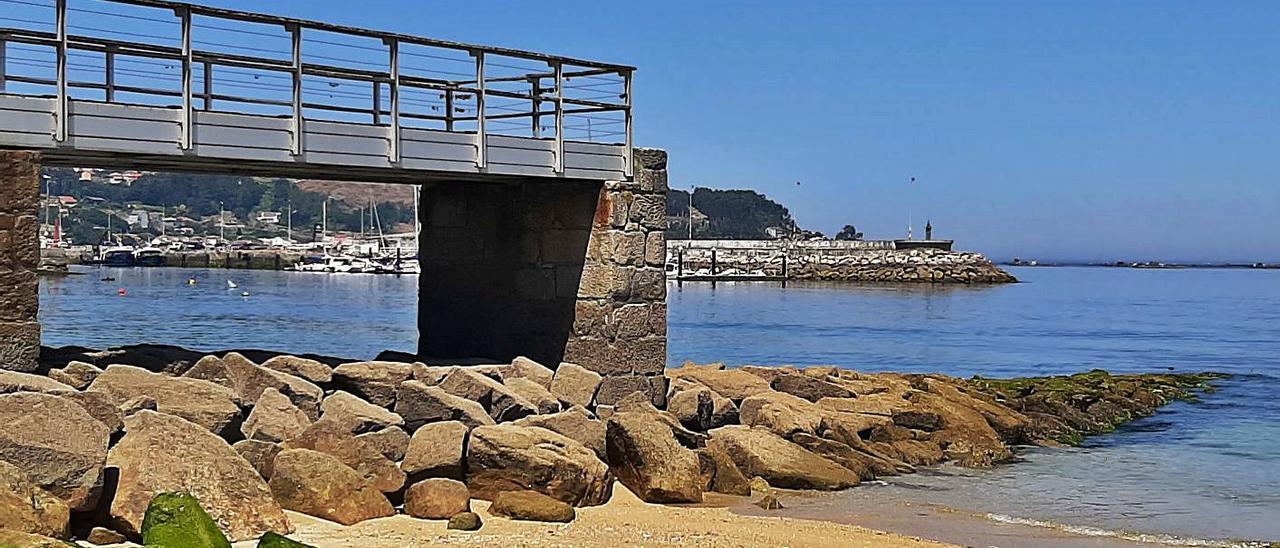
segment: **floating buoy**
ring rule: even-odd
[[[127,290],[124,288],[119,288],[117,292],[118,296],[127,296]]]
[[[192,278],[191,277],[188,281],[188,285],[193,286],[197,285],[197,283],[196,279]]]

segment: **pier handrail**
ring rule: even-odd
[[[389,160],[399,162],[401,128],[410,126],[477,135],[477,167],[484,168],[490,135],[510,136],[554,139],[555,171],[564,172],[565,141],[599,142],[625,145],[625,171],[631,175],[633,67],[515,49],[471,44],[165,0],[0,0],[0,21],[0,93],[55,96],[55,140],[67,141],[69,100],[123,103],[125,94],[150,104],[176,99],[170,106],[180,108],[181,148],[191,150],[196,110],[287,116],[292,119],[292,152],[301,154],[304,119],[362,123],[387,128]],[[181,29],[171,36],[102,27],[107,18],[121,18],[153,27],[177,23]],[[405,59],[466,63],[468,69],[446,70],[408,66]],[[196,40],[197,33],[232,33],[244,39],[234,44]],[[377,54],[383,63],[337,56],[335,48],[359,49],[362,55]],[[288,52],[255,46],[266,39],[289,40]],[[157,76],[178,76],[181,89],[156,87]],[[52,16],[25,17],[16,8],[31,12],[52,8]],[[90,16],[91,25],[69,24],[72,14]],[[276,33],[240,27],[236,24],[275,27]],[[172,11],[172,19],[155,17],[154,9]],[[377,42],[373,45],[357,45],[349,40]],[[119,83],[122,77],[146,82]],[[52,60],[40,48],[52,48]],[[122,62],[145,66],[116,67]],[[38,73],[52,67],[54,75]],[[166,64],[144,65],[147,60]]]

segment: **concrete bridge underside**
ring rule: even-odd
[[[509,175],[415,174],[413,183],[422,185],[421,277],[419,283],[419,355],[442,360],[484,357],[502,361],[524,354],[552,367],[563,361],[577,363],[605,375],[597,402],[608,405],[637,390],[660,400],[667,390],[662,372],[666,361],[665,227],[666,153],[639,148],[632,153],[633,176],[619,181]],[[31,370],[38,368],[40,333],[38,317],[38,218],[41,151],[0,150],[0,369]],[[55,163],[64,165],[75,160],[60,157]],[[363,180],[393,180],[369,176]]]

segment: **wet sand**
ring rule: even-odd
[[[750,504],[741,502],[730,507],[733,513],[746,516],[775,516],[854,525],[870,529],[964,546],[1011,548],[1154,548],[1169,546],[1161,543],[1139,542],[1120,538],[1084,535],[1046,527],[993,521],[983,516],[932,504],[879,498],[873,501],[853,499],[836,495],[779,491],[778,496],[784,506],[783,510],[772,512],[765,511]]]
[[[643,503],[623,487],[617,484],[612,500],[603,506],[578,509],[578,518],[570,524],[549,524],[515,521],[488,515],[485,501],[473,501],[473,510],[484,519],[484,526],[476,532],[447,531],[445,521],[419,520],[402,515],[369,521],[348,527],[292,512],[288,515],[298,529],[290,538],[322,548],[393,548],[440,545],[485,546],[561,546],[615,548],[635,546],[706,546],[719,547],[776,546],[826,548],[835,546],[877,548],[922,548],[948,545],[868,529],[854,525],[779,517],[740,516],[723,507],[674,507]],[[236,543],[237,548],[253,547],[255,542]]]

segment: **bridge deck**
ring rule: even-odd
[[[631,67],[515,50],[478,46],[158,0],[0,0],[0,148],[43,148],[49,164],[115,166],[160,170],[209,171],[302,177],[413,182],[435,177],[521,176],[605,180],[631,177]]]

